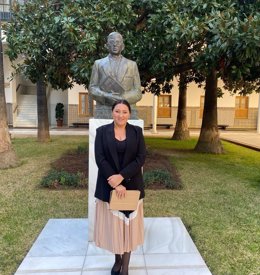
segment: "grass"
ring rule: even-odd
[[[75,149],[80,145],[86,144],[86,137],[55,137],[50,144],[39,144],[34,138],[14,139],[13,144],[22,163],[18,168],[0,171],[0,233],[0,275],[9,275],[14,273],[36,238],[50,217],[51,218],[86,217],[87,213],[87,190],[62,190],[58,191],[41,188],[39,184],[44,175],[50,168],[50,163],[61,156],[65,151]]]
[[[160,138],[147,138],[146,143],[148,147],[164,152],[168,155],[180,174],[185,188],[181,190],[147,190],[145,202],[145,216],[180,216],[213,275],[259,275],[260,241],[260,195],[260,153],[225,142],[223,142],[226,154],[221,155],[199,154],[192,151],[196,143],[195,139],[187,141],[176,141]],[[0,275],[9,275],[14,273],[49,218],[78,218],[87,216],[87,190],[54,190],[44,189],[39,186],[40,181],[50,168],[50,163],[61,156],[65,152],[86,145],[86,137],[53,137],[51,144],[40,144],[33,138],[16,139],[12,142],[21,161],[20,167],[0,171]]]
[[[177,168],[184,184],[184,189],[180,191],[148,191],[145,203],[145,214],[151,216],[180,216],[210,269],[214,275],[253,275],[260,274],[259,266],[260,252],[260,171],[259,167],[260,161],[260,153],[224,142],[225,154],[219,155],[198,154],[191,151],[197,141],[174,142],[170,140],[154,139],[147,139],[147,145],[153,147],[160,148],[171,155],[171,160]]]

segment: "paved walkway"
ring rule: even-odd
[[[259,151],[260,151],[260,134],[255,131],[240,131],[236,132],[232,131],[222,131],[220,135],[223,140],[229,141],[233,143]]]
[[[111,253],[96,247],[92,242],[88,242],[88,219],[50,219],[28,253],[14,275],[109,275],[114,261],[114,255]],[[187,231],[180,218],[176,217],[164,217],[159,218],[144,218],[145,232],[145,237],[144,244],[131,254],[129,275],[212,275]]]
[[[219,130],[220,135],[221,139],[250,148],[255,150],[260,151],[260,134],[255,131],[239,131],[223,130]],[[80,128],[65,128],[59,129],[57,128],[53,128],[49,131],[51,135],[88,135],[88,129]],[[37,136],[37,129],[25,129],[13,128],[9,130],[12,136],[12,137],[31,136]],[[160,129],[157,133],[153,133],[152,130],[145,130],[144,133],[145,136],[162,137],[171,137],[173,133],[173,129],[168,130]],[[199,130],[191,130],[190,133],[191,136],[199,136]]]
[[[245,147],[259,151],[260,151],[260,134],[255,131],[237,131],[223,130],[219,130],[220,136],[222,140],[225,140]],[[146,136],[152,136],[157,137],[155,136],[171,137],[173,134],[173,129],[171,130],[163,130],[157,131],[159,132],[155,134],[150,130],[145,130],[144,132]],[[190,133],[191,136],[199,136],[200,132],[199,130],[191,130]]]

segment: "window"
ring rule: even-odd
[[[204,104],[205,100],[205,96],[200,96],[200,111],[199,118],[203,119],[201,118],[203,118]]]
[[[79,116],[88,116],[88,94],[86,93],[79,93]]]
[[[4,21],[9,20],[10,18],[10,14],[11,16],[10,12],[11,0],[0,0],[0,19]]]
[[[9,12],[10,10],[10,5],[11,3],[10,2],[12,1],[8,0],[0,0],[0,11],[3,12]]]
[[[248,118],[248,113],[249,97],[247,96],[237,96],[235,100],[235,118]]]
[[[158,98],[158,117],[165,118],[171,117],[171,95],[160,95]]]

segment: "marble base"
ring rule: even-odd
[[[88,219],[50,219],[42,231],[16,272],[15,275],[29,274],[36,275],[109,275],[114,261],[114,254],[96,247],[93,242],[88,242]],[[130,264],[129,275],[212,275],[188,233],[180,218],[174,217],[172,218],[145,218],[145,243],[132,253]]]
[[[112,122],[112,119],[90,119],[89,122],[89,170],[88,168],[89,173],[88,180],[89,178],[88,184],[89,188],[88,193],[88,216],[89,224],[88,228],[89,232],[88,233],[89,241],[93,241],[94,218],[95,216],[95,201],[94,194],[96,186],[96,184],[98,169],[96,164],[94,150],[94,146],[96,134],[96,129],[99,127]],[[128,120],[129,123],[141,127],[143,130],[144,126],[144,121],[142,120]]]

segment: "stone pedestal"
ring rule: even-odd
[[[112,122],[112,119],[90,119],[89,122],[89,167],[88,184],[89,188],[88,197],[88,231],[89,241],[93,241],[94,218],[95,216],[95,201],[94,194],[96,185],[97,175],[98,169],[95,161],[94,146],[96,133],[96,129],[101,126]],[[128,122],[131,124],[139,126],[143,129],[144,128],[144,124],[143,120],[129,120]]]

